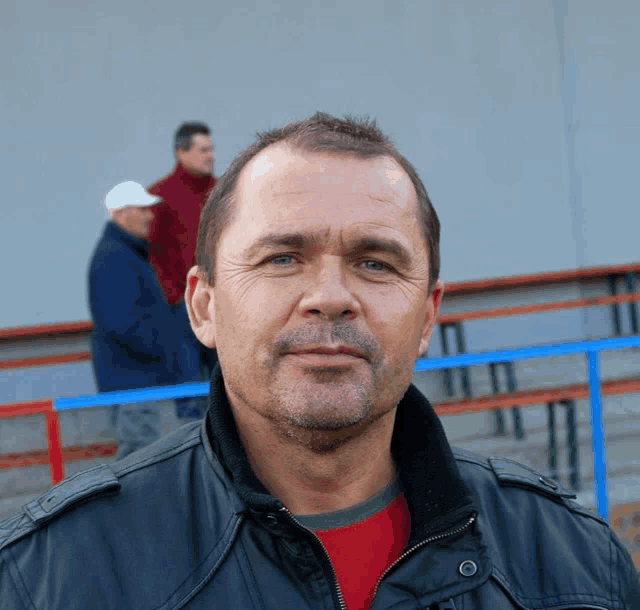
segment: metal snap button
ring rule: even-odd
[[[271,526],[275,526],[278,525],[278,520],[276,516],[272,514],[268,514],[266,518],[267,523]]]
[[[460,574],[466,577],[470,577],[476,574],[478,569],[477,565],[474,561],[470,560],[465,560],[460,564],[459,569]]]
[[[54,492],[52,494],[45,498],[43,502],[43,504],[49,506],[57,500],[57,496]]]
[[[539,481],[543,484],[549,487],[554,490],[558,489],[558,485],[552,480],[548,478],[540,476]]]

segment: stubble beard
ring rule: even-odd
[[[389,363],[376,338],[361,332],[341,319],[330,328],[323,326],[307,326],[290,333],[273,343],[261,363],[266,374],[264,387],[267,391],[258,410],[263,417],[270,421],[272,429],[282,436],[319,453],[332,451],[364,433],[380,418],[395,409],[410,382],[411,374],[404,370],[406,363]],[[290,354],[311,345],[325,344],[330,341],[359,348],[364,356],[363,361],[353,367],[337,366],[304,366],[287,360]]]
[[[368,379],[348,378],[354,374],[339,368],[324,367],[305,371],[302,379],[293,385],[285,379],[274,378],[267,412],[269,417],[284,436],[301,444],[317,453],[332,451],[345,444],[384,413],[377,413],[375,400],[377,383],[375,372],[370,370],[367,375]]]

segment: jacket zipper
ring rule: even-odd
[[[395,567],[409,555],[426,544],[455,535],[463,531],[472,525],[475,521],[476,517],[472,516],[461,526],[453,530],[427,538],[406,551],[384,571],[382,575],[376,584],[372,598],[372,603],[377,593],[380,585],[385,576]],[[332,571],[335,589],[339,600],[341,610],[347,610],[343,595],[338,582],[337,576],[329,555],[320,538],[312,531],[301,524],[286,507],[282,507],[280,511],[285,513],[295,523],[297,527],[311,534],[319,543],[328,561]],[[587,606],[596,610],[606,610],[599,606]]]
[[[347,610],[346,603],[345,605],[344,597],[339,585],[336,572],[329,555],[320,538],[311,530],[307,528],[298,521],[295,518],[291,512],[285,507],[283,507],[279,510],[286,513],[291,520],[300,528],[309,533],[317,540],[320,545],[331,568],[333,576],[335,589],[336,590],[341,610]]]
[[[416,550],[429,543],[455,535],[463,531],[474,523],[477,517],[472,516],[462,525],[454,530],[449,531],[445,533],[436,535],[426,539],[406,551],[383,572],[375,587],[372,599],[373,600],[377,594],[380,585],[385,576],[400,562],[404,560],[405,558]]]
[[[383,572],[375,587],[372,599],[374,599],[378,591],[381,582],[388,573],[400,562],[416,550],[429,543],[455,535],[463,531],[475,522],[476,517],[472,516],[462,525],[454,530],[433,536],[419,543],[406,551]],[[286,507],[282,507],[280,511],[284,512],[298,527],[312,535],[318,542],[323,550],[331,568],[334,580],[335,587],[339,601],[341,610],[347,610],[343,595],[338,582],[337,576],[329,555],[320,538],[312,531],[301,524]]]

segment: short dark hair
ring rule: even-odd
[[[205,123],[199,122],[184,122],[177,130],[174,137],[174,151],[181,150],[186,150],[191,149],[193,137],[196,134],[210,135],[210,129]]]
[[[196,263],[205,273],[210,286],[215,284],[214,274],[217,246],[223,230],[233,219],[235,202],[234,198],[238,177],[246,165],[259,153],[270,145],[283,142],[295,149],[311,152],[323,152],[350,155],[364,159],[387,156],[393,158],[409,176],[416,191],[420,216],[428,251],[429,273],[429,291],[433,288],[439,276],[440,262],[439,248],[440,234],[440,223],[423,183],[413,165],[399,153],[389,138],[379,129],[375,120],[346,116],[342,119],[317,111],[311,118],[265,132],[258,132],[256,142],[243,150],[233,161],[227,170],[217,182],[209,196],[200,218],[196,251]]]

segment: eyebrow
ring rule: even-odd
[[[412,256],[405,246],[398,240],[391,238],[372,236],[364,236],[357,239],[353,242],[352,250],[359,254],[380,252],[388,254],[397,259],[402,266],[407,267],[412,267]]]
[[[262,236],[252,243],[249,247],[244,250],[244,255],[248,260],[258,255],[261,251],[284,247],[296,249],[307,249],[318,245],[322,236],[317,233],[284,233],[272,232]]]
[[[300,250],[317,248],[322,239],[323,233],[283,233],[273,232],[260,237],[244,251],[244,255],[248,260],[258,255],[261,251],[285,247]],[[405,246],[398,240],[391,238],[375,236],[363,236],[349,241],[350,251],[356,254],[360,254],[380,252],[389,254],[398,260],[400,264],[406,267],[412,266],[412,256]]]

